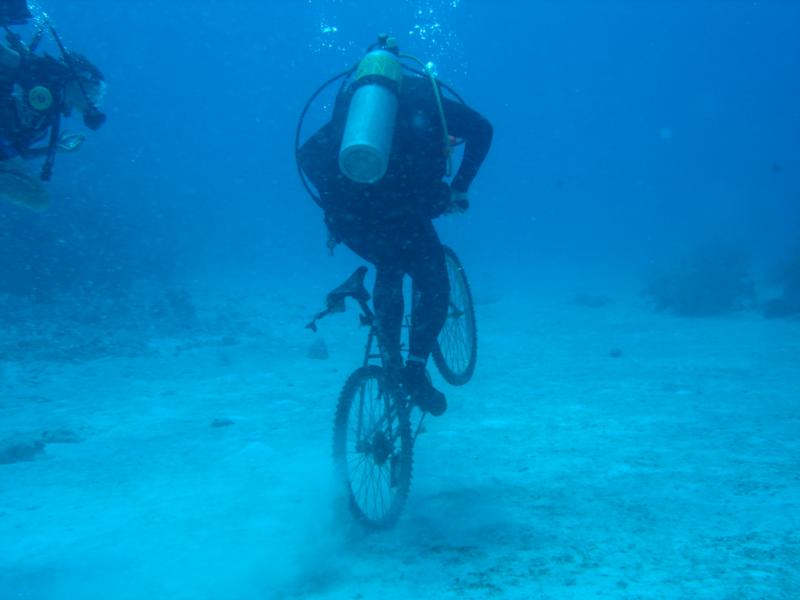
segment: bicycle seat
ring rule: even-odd
[[[345,299],[350,296],[357,301],[363,306],[370,299],[370,295],[364,285],[364,280],[368,269],[364,265],[355,270],[343,283],[335,288],[326,295],[326,309],[315,315],[313,319],[306,327],[316,332],[316,321],[330,314],[345,311]]]
[[[345,310],[344,299],[348,297],[352,297],[359,302],[365,302],[370,299],[370,295],[364,285],[364,280],[368,269],[364,266],[360,266],[354,273],[349,276],[347,280],[329,293],[326,298],[326,303],[327,309],[331,312],[341,312]]]

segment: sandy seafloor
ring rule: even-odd
[[[274,289],[226,294],[193,291],[196,316],[166,327],[152,316],[77,321],[68,315],[91,313],[94,308],[29,307],[3,298],[5,321],[0,341],[0,599],[153,599],[366,598],[800,598],[800,320],[765,320],[755,310],[712,319],[684,319],[652,312],[638,295],[622,288],[605,307],[588,307],[572,301],[581,285],[542,285],[536,289],[479,297],[479,366],[471,384],[447,391],[451,407],[445,417],[429,420],[417,444],[411,494],[403,516],[393,531],[364,535],[342,511],[330,459],[332,418],[336,395],[348,373],[357,366],[364,336],[354,309],[320,323],[331,357],[316,361],[306,355],[315,335],[302,328],[327,291],[321,286],[283,292]]]

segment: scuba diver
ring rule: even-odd
[[[42,208],[48,204],[49,194],[41,182],[50,180],[57,151],[70,152],[77,150],[85,139],[82,134],[61,133],[61,118],[70,116],[75,109],[82,114],[85,126],[93,130],[99,129],[105,121],[105,115],[97,108],[105,89],[105,79],[99,69],[79,53],[67,50],[53,26],[43,18],[40,22],[31,42],[27,44],[8,26],[24,24],[31,17],[25,2],[0,0],[0,24],[6,31],[6,45],[0,43],[0,198],[35,208]],[[60,52],[60,58],[35,53],[45,33],[49,32]],[[45,161],[38,177],[28,169],[25,161],[43,157]]]
[[[450,292],[444,250],[431,220],[447,213],[462,213],[469,207],[468,190],[490,148],[493,130],[488,120],[466,105],[453,90],[437,79],[429,62],[427,66],[411,56],[400,53],[395,41],[384,34],[369,49],[358,65],[323,84],[307,103],[297,130],[296,155],[303,183],[321,208],[330,234],[329,247],[341,242],[377,268],[373,295],[379,344],[383,363],[392,378],[417,406],[437,417],[446,411],[447,403],[444,394],[432,386],[425,365],[447,316]],[[299,146],[303,116],[320,91],[342,77],[331,120]],[[404,274],[410,275],[419,294],[413,313],[407,363],[402,365],[401,330],[404,311],[402,285]],[[443,179],[451,175],[452,145],[464,142],[462,162],[448,185]],[[408,66],[401,59],[412,59],[424,67],[419,71]],[[318,196],[308,187],[305,176],[318,189]],[[443,90],[449,91],[457,100],[444,97]]]
[[[24,24],[32,17],[26,0],[0,0],[0,26],[15,25]]]

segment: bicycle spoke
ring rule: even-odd
[[[362,501],[369,517],[374,519],[374,479],[372,476],[371,468],[369,475],[365,477],[366,481],[365,490]]]
[[[382,495],[381,492],[381,481],[380,474],[381,470],[378,468],[373,481],[373,513],[375,517],[381,516],[382,512],[380,509],[380,504]]]
[[[365,462],[358,471],[360,477],[358,478],[359,482],[357,493],[355,494],[357,498],[363,495],[364,489],[369,483],[369,479],[366,475],[369,465]]]
[[[381,488],[381,473],[382,469],[376,466],[373,475],[373,492],[372,496],[373,514],[377,517],[383,513],[378,507],[382,497]]]
[[[381,481],[380,492],[380,499],[381,509],[380,514],[384,513],[387,508],[386,498],[384,494],[384,489],[388,494],[392,490],[387,479],[386,469],[381,469],[379,476]]]

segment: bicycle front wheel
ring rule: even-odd
[[[347,380],[340,395],[336,412],[334,430],[334,458],[338,475],[345,486],[351,512],[365,527],[379,529],[390,527],[399,517],[409,492],[412,470],[413,446],[408,409],[389,392],[384,369],[374,365],[358,368]]]
[[[439,335],[432,352],[435,364],[445,380],[452,385],[462,385],[469,381],[474,372],[477,356],[477,335],[474,308],[470,287],[463,266],[453,250],[445,245],[444,249],[450,288],[449,305],[447,319]]]

